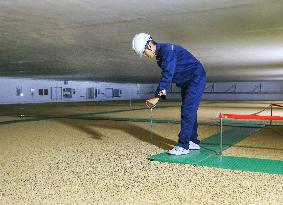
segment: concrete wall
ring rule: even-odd
[[[203,99],[210,100],[275,100],[283,100],[283,81],[271,81],[273,82],[267,81],[269,82],[231,82],[207,83],[206,88]]]
[[[38,80],[23,78],[0,78],[0,104],[30,103],[58,102],[72,102],[95,101],[120,100],[137,99],[139,98],[137,94],[137,84],[130,84],[110,83],[87,81],[80,81],[46,80]],[[88,99],[87,90],[89,88],[93,88],[95,95],[93,99]],[[111,89],[119,89],[119,97],[113,97],[111,94]],[[48,89],[48,95],[39,95],[39,89]],[[68,88],[71,89],[71,97],[64,94],[64,89]],[[21,90],[21,95],[17,96],[17,88]],[[96,89],[96,96],[95,94]]]
[[[274,101],[283,100],[283,81],[269,81],[267,82],[227,82],[207,83],[206,88],[204,92],[203,99],[206,100],[272,100]],[[144,98],[148,98],[153,96],[157,86],[157,84],[139,84],[140,93],[141,93],[140,97]],[[177,87],[173,84],[168,91],[167,98],[170,99],[180,99],[181,93],[181,89]]]
[[[157,86],[157,84],[128,84],[104,82],[84,81],[45,80],[39,80],[24,78],[0,78],[0,104],[31,103],[58,102],[74,102],[97,101],[120,100],[124,100],[147,99],[153,97]],[[274,81],[272,82],[239,82],[207,83],[203,98],[205,100],[283,100],[283,81]],[[180,88],[178,88],[173,84],[168,91],[167,98],[170,99],[180,99]],[[48,89],[48,95],[39,95],[39,89]],[[87,89],[92,89],[92,97],[87,91]],[[63,91],[71,91],[71,96],[66,92]],[[116,97],[113,95],[116,88]],[[22,92],[17,94],[17,89]]]

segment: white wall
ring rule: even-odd
[[[277,100],[283,100],[283,81],[270,81],[266,82],[227,82],[211,83],[207,83],[206,88],[203,99],[210,100]]]
[[[137,90],[137,84],[106,83],[104,82],[82,81],[75,81],[53,80],[37,80],[25,78],[6,78],[0,77],[0,104],[30,103],[58,102],[69,102],[92,101],[121,100],[138,99]],[[53,94],[53,100],[51,90],[56,87],[63,91],[64,88],[70,88],[75,90],[75,94],[72,94],[72,98],[67,98],[62,95],[61,94],[59,98],[55,99]],[[112,88],[121,90],[120,97],[106,97],[106,89]],[[96,89],[100,91],[94,99],[87,99],[87,88],[92,88]],[[45,96],[39,95],[39,89],[48,89],[48,95]],[[16,96],[16,87],[22,88],[23,96]],[[32,94],[31,89],[34,89],[34,94]]]
[[[75,81],[53,80],[39,80],[24,78],[8,78],[0,77],[0,104],[32,103],[57,102],[72,102],[95,101],[122,100],[126,100],[147,99],[153,97],[158,84],[148,84],[116,83],[103,82],[85,81]],[[207,83],[203,98],[205,100],[283,100],[283,81],[275,81],[273,82],[231,82]],[[70,88],[76,92],[72,94],[72,98],[67,98],[60,94],[60,98],[54,99],[51,90],[56,87],[62,90],[65,88]],[[180,88],[178,88],[173,84],[168,91],[167,99],[180,99]],[[92,88],[97,91],[97,95],[92,99],[87,99],[87,88]],[[119,89],[120,97],[115,97],[111,96],[111,92],[107,97],[107,91],[112,91],[109,89]],[[38,89],[48,89],[48,95],[45,96],[39,95]],[[16,96],[16,87],[22,88],[23,96]],[[32,95],[31,89],[34,89],[34,94]]]
[[[283,100],[283,81],[270,81],[266,82],[227,82],[207,83],[206,86],[203,97],[204,100],[275,100],[273,101]],[[158,84],[140,84],[139,87],[138,92],[141,98],[148,98],[153,96],[155,91]],[[180,100],[181,96],[181,89],[177,87],[173,84],[167,93],[167,99]]]

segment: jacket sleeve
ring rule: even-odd
[[[161,66],[160,66],[162,70],[161,74],[161,78],[159,84],[155,93],[155,97],[157,97],[166,96],[166,92],[170,85],[172,81],[172,79],[174,75],[176,64],[176,57],[173,51],[173,49],[169,48],[171,49],[166,50],[163,55],[162,57],[162,61]]]

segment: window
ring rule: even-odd
[[[118,89],[113,89],[113,97],[120,97],[120,90]]]
[[[38,91],[39,95],[44,96],[44,95],[48,95],[48,89],[39,89]]]
[[[44,89],[44,95],[48,95],[48,89]]]
[[[72,88],[63,88],[63,97],[66,98],[72,98]]]

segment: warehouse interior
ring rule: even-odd
[[[179,1],[157,0],[134,1],[46,0],[38,1],[32,0],[12,1],[0,0],[0,131],[0,204],[283,204],[283,66],[283,2],[279,0],[227,0]],[[147,32],[158,42],[182,45],[198,58],[206,70],[207,82],[198,112],[198,131],[201,149],[180,157],[169,156],[166,152],[176,144],[181,122],[181,89],[172,84],[168,91],[166,100],[160,100],[155,109],[149,109],[144,101],[154,96],[162,72],[154,59],[139,58],[132,49],[132,39],[136,33]]]

